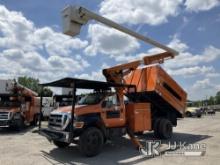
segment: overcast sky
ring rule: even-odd
[[[128,61],[134,59],[138,59],[147,54],[160,51],[133,38],[93,21],[83,27],[80,35],[74,38],[62,34],[62,28],[61,11],[66,5],[73,4],[83,6],[136,31],[142,34],[147,35],[181,52],[178,57],[163,64],[163,68],[169,72],[174,78],[188,93],[189,99],[203,99],[216,93],[220,88],[220,0],[110,0],[46,0],[0,0],[0,75],[1,79],[14,78],[25,75],[39,78],[42,82],[54,80],[68,76],[100,80],[105,80],[100,71],[104,68]]]

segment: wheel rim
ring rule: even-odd
[[[99,141],[100,139],[97,133],[90,133],[92,134],[88,135],[87,140],[87,146],[89,150],[93,150],[94,149],[99,145]]]

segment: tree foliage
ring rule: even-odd
[[[207,99],[194,101],[190,101],[190,104],[189,102],[188,106],[192,106],[195,107],[193,106],[197,107],[202,106],[213,105],[220,104],[220,91],[218,91],[215,96],[211,96]]]
[[[41,87],[39,85],[39,79],[37,79],[30,77],[25,76],[23,77],[19,77],[18,79],[18,83],[34,91],[40,95],[41,91]],[[47,97],[51,97],[53,93],[49,88],[44,88],[42,95],[42,96]]]

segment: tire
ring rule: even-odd
[[[192,117],[192,114],[190,112],[186,112],[185,116],[186,114],[186,117]]]
[[[164,139],[170,139],[172,137],[173,129],[172,123],[168,120],[166,119],[161,119],[161,121],[159,127],[159,133],[161,138]]]
[[[31,126],[37,126],[37,125],[39,121],[39,115],[37,114],[35,115],[34,116],[32,123],[31,121]]]
[[[103,134],[98,128],[94,127],[89,127],[91,128],[88,128],[81,134],[79,142],[79,147],[82,154],[88,157],[97,156],[95,155],[99,154],[102,148],[104,143],[104,139]]]
[[[15,127],[14,125],[15,130],[20,131],[22,131],[25,127],[25,125],[24,120],[22,116],[21,115],[19,120],[18,118],[18,122],[17,120]]]
[[[54,145],[55,145],[59,148],[65,148],[69,146],[71,144],[69,143],[58,141],[53,140],[55,141],[53,141]]]
[[[201,114],[200,114],[196,116],[198,117],[196,118],[201,118]]]

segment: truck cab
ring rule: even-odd
[[[79,146],[82,153],[87,156],[92,156],[97,155],[100,151],[105,141],[116,137],[120,137],[126,134],[126,114],[124,101],[123,96],[117,91],[117,87],[124,88],[128,87],[128,85],[110,83],[97,81],[87,80],[72,78],[66,78],[47,84],[43,84],[44,86],[61,87],[67,87],[71,88],[73,82],[76,86],[72,95],[72,104],[63,106],[59,105],[55,110],[51,112],[49,119],[48,124],[40,123],[39,128],[39,133],[47,138],[48,140],[53,142],[56,146],[61,148],[67,146],[72,143],[75,143],[75,138],[79,138],[78,146]],[[93,89],[93,93],[86,94],[78,100],[75,94],[76,93],[75,89]],[[90,149],[88,148],[90,145]]]
[[[16,125],[17,120],[12,120],[12,118],[19,118],[19,116],[17,116],[17,112],[19,112],[21,107],[21,102],[16,99],[16,97],[14,97],[11,95],[0,95],[0,127],[7,127],[12,125]]]
[[[104,123],[105,127],[112,127],[117,126],[117,127],[125,125],[125,116],[123,112],[124,105],[122,101],[116,93],[106,92],[94,92],[96,93],[91,93],[84,96],[76,103],[75,108],[75,115],[74,117],[75,121],[75,125],[74,125],[78,130],[86,127],[90,125],[94,122],[93,124],[96,124],[96,122],[100,122],[102,121]],[[72,107],[70,105],[68,106],[60,106],[50,114],[49,120],[48,127],[57,130],[68,130],[69,128]]]
[[[20,84],[14,83],[11,81],[1,81],[0,79],[2,87],[4,87],[4,90],[1,90],[0,95],[0,128],[2,127],[6,127],[15,128],[19,130],[23,128],[26,124],[37,125],[37,122],[39,118],[40,112],[40,100],[41,99],[37,98],[37,94],[29,89],[22,86]],[[10,88],[6,88],[10,86]]]
[[[25,96],[27,97],[23,97],[9,94],[0,94],[0,127],[9,127],[18,129],[22,129],[25,125],[26,124],[31,123],[29,124],[36,125],[37,123],[37,115],[39,115],[39,105],[40,107],[39,99],[31,97]]]

